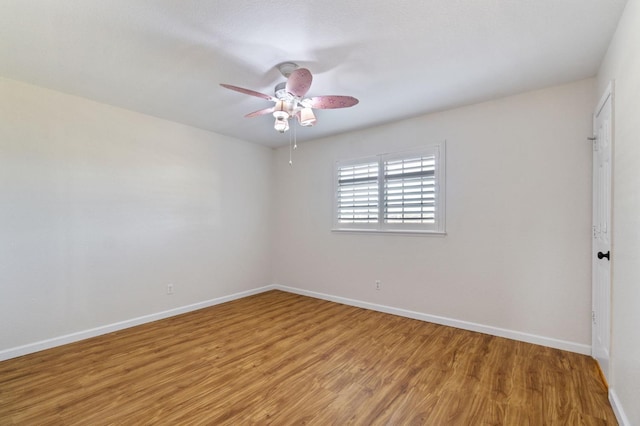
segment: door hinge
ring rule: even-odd
[[[596,321],[596,315],[595,311],[592,310],[592,321],[595,325]]]

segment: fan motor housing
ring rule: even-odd
[[[286,100],[291,96],[287,93],[286,88],[286,82],[283,82],[276,85],[274,91],[276,99],[277,98],[282,100]]]

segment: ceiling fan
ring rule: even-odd
[[[297,64],[288,61],[277,66],[282,75],[287,78],[286,82],[275,85],[274,96],[227,84],[220,84],[222,87],[242,93],[274,102],[274,106],[249,113],[244,116],[248,118],[269,114],[273,114],[275,121],[274,127],[278,132],[283,133],[289,130],[289,119],[295,117],[299,124],[306,127],[315,125],[317,121],[312,109],[327,109],[346,108],[358,104],[358,99],[350,96],[338,96],[334,95],[305,98],[313,79],[311,72],[305,68],[299,68]]]

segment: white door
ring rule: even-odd
[[[606,379],[609,380],[610,327],[611,287],[611,218],[612,124],[612,89],[610,84],[594,112],[593,170],[593,191],[592,234],[593,238],[592,251],[592,355],[598,362]]]

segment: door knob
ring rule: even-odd
[[[597,255],[598,259],[600,259],[607,258],[605,259],[610,260],[610,251],[607,251],[607,253],[598,252]]]

